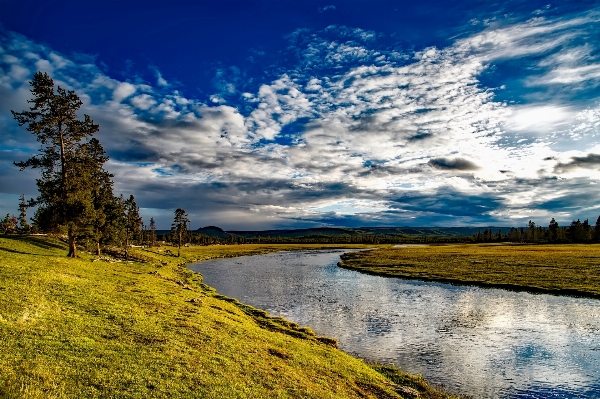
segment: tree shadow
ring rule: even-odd
[[[24,252],[12,249],[11,249],[4,247],[0,247],[0,251],[4,251],[12,253],[22,254],[29,255],[39,255],[37,254],[30,253],[28,252]]]
[[[56,249],[65,250],[66,246],[59,243],[50,242],[47,238],[36,237],[28,236],[5,236],[4,238],[12,239],[12,240],[24,242],[43,249]]]

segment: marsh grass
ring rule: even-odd
[[[147,263],[100,260],[83,252],[78,260],[65,257],[67,249],[63,243],[47,238],[0,237],[0,398],[340,398],[411,397],[402,384],[395,383],[363,362],[335,349],[335,341],[317,336],[309,329],[220,295],[201,282],[201,277],[182,266],[185,262],[216,257],[263,253],[283,249],[275,246],[224,246],[183,249],[181,259],[157,251],[137,251],[149,257]]]
[[[416,246],[379,248],[371,251],[354,252],[343,255],[340,266],[368,273],[429,281],[448,282],[458,284],[477,285],[527,291],[600,298],[600,244],[548,245],[509,245],[464,244],[462,245]]]

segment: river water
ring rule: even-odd
[[[413,374],[421,374],[429,381],[442,386],[450,392],[480,398],[600,398],[600,300],[546,295],[434,283],[429,283],[368,275],[336,267],[342,250],[319,251],[283,252],[265,255],[214,260],[193,264],[188,267],[203,274],[205,283],[216,288],[218,292],[303,325],[309,326],[318,334],[337,338],[341,350],[367,360],[387,364],[392,363]]]

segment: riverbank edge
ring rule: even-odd
[[[229,319],[236,315],[230,311],[236,309],[231,306],[242,306],[254,316],[268,315],[268,313],[244,304],[234,299],[218,294],[214,288],[203,283],[201,275],[184,266],[192,261],[198,261],[197,256],[184,262],[184,257],[162,256],[163,260],[147,257],[148,261],[141,262],[133,261],[126,262],[105,256],[99,257],[83,252],[75,259],[63,257],[62,253],[66,247],[61,241],[48,238],[36,238],[13,236],[8,238],[13,242],[8,245],[0,245],[0,252],[6,252],[0,271],[4,272],[2,278],[12,278],[12,286],[1,287],[5,293],[20,287],[28,293],[20,297],[35,296],[39,290],[43,297],[50,294],[42,287],[41,291],[38,283],[48,277],[54,281],[64,281],[65,283],[75,281],[81,282],[90,281],[93,286],[97,286],[100,281],[96,281],[97,276],[102,276],[101,269],[109,268],[111,272],[103,276],[118,276],[113,272],[120,272],[118,278],[128,275],[130,284],[136,285],[135,281],[145,284],[150,281],[154,281],[151,285],[161,285],[156,281],[163,281],[170,287],[166,293],[170,298],[176,298],[177,302],[189,303],[186,307],[190,309],[207,309],[212,312],[209,308],[215,308],[218,312],[226,314],[225,318]],[[66,365],[64,357],[70,357],[69,353],[59,352],[61,359],[56,359],[51,352],[47,352],[41,363],[35,357],[33,365],[37,367],[35,380],[31,380],[31,358],[27,356],[23,359],[20,354],[24,347],[19,340],[25,339],[29,343],[49,339],[41,343],[48,346],[48,342],[56,342],[60,345],[70,340],[62,339],[58,341],[52,341],[55,337],[51,334],[42,334],[35,329],[26,329],[28,337],[24,338],[16,329],[11,333],[10,326],[17,320],[9,313],[15,309],[1,309],[9,312],[0,316],[0,327],[12,337],[18,338],[18,342],[13,340],[11,344],[17,343],[20,350],[10,352],[14,360],[25,362],[15,369],[16,362],[5,359],[8,363],[0,361],[0,370],[5,370],[8,374],[0,373],[0,397],[13,397],[40,398],[45,397],[59,386],[51,382],[58,376],[54,370],[57,361],[62,363],[61,368]],[[362,383],[358,379],[354,381],[359,388],[362,397],[374,397],[384,398],[401,397],[408,398],[417,397],[435,399],[457,398],[431,386],[420,376],[413,376],[403,372],[397,367],[378,364],[370,364],[359,358],[354,357],[331,346],[330,342],[319,340],[315,337],[309,341],[313,341],[316,348],[328,348],[327,351],[334,351],[354,362],[360,362],[363,366],[357,369],[357,373],[363,368],[370,370],[367,374],[374,373],[382,379],[379,386],[375,385]],[[98,317],[99,313],[97,307],[99,303],[92,299],[99,292],[79,291],[77,300],[82,300],[92,307],[93,318]],[[68,309],[64,309],[62,303],[55,307],[56,312],[67,311],[87,315],[86,309],[78,307],[81,303],[70,300]],[[269,356],[286,360],[295,357],[296,352],[292,350],[287,353],[280,352],[275,349],[269,349]],[[144,343],[151,346],[166,341],[160,337],[151,336],[154,332],[148,336],[144,335]],[[143,298],[138,293],[143,291],[133,289],[127,290],[131,295],[126,297],[137,303],[141,303]],[[329,356],[323,356],[323,350],[317,349],[312,355],[315,361],[329,362]],[[219,256],[205,256],[204,259],[214,258],[232,257],[228,249],[216,247],[216,252],[223,253]],[[58,332],[69,335],[76,332],[72,330],[60,330],[61,323],[56,324],[56,318],[52,325],[43,328],[59,328]],[[299,329],[302,336],[294,337],[300,342],[311,336],[310,332]],[[82,337],[74,335],[74,339],[83,339],[83,343],[88,344],[94,341],[85,333]],[[214,300],[228,303],[218,306],[206,306],[206,301]],[[60,377],[61,382],[59,391],[64,392],[55,397],[64,397],[66,384]],[[152,382],[147,388],[153,390],[163,382],[159,379]],[[77,389],[82,393],[86,386],[81,384],[84,379],[78,378]],[[292,323],[282,318],[269,316],[270,321]],[[226,328],[222,331],[227,335],[233,336],[240,333]],[[185,324],[182,319],[175,319],[178,327],[187,326],[191,327],[191,324]],[[135,363],[127,366],[127,378],[131,378],[132,374],[130,367],[136,368]],[[20,281],[14,276],[25,276],[27,275],[33,276],[26,281]],[[31,350],[39,356],[39,343],[32,346]],[[42,377],[48,380],[46,386],[40,386],[39,382]],[[31,319],[21,317],[15,326],[21,326],[22,321]],[[264,362],[264,357],[256,357],[256,364]],[[43,275],[38,282],[37,276],[39,267],[45,268],[39,270]],[[34,256],[43,256],[44,262],[39,262]],[[179,293],[171,292],[174,285],[179,288]],[[198,255],[200,251],[190,251],[189,255]],[[135,312],[135,308],[127,308],[126,313]],[[3,303],[9,307],[15,304],[10,301]],[[64,292],[64,288],[71,287],[63,284],[63,288],[56,292]],[[333,374],[343,376],[341,369]],[[29,317],[28,309],[25,309],[24,315]],[[102,335],[101,339],[115,338]],[[187,396],[177,396],[174,391],[172,397],[189,397]],[[124,292],[122,284],[117,291]],[[13,276],[14,270],[20,270],[20,272]],[[31,240],[35,241],[35,247],[31,246]],[[265,251],[265,247],[257,249],[261,252]],[[112,310],[103,308],[102,312],[110,311]],[[248,317],[250,321],[257,319],[254,317]],[[93,387],[97,388],[101,386],[94,383]],[[72,356],[77,357],[79,353],[75,352]],[[94,378],[102,378],[94,373]],[[47,371],[49,373],[47,377],[43,373]],[[298,389],[302,389],[303,385],[298,385]],[[11,381],[19,383],[11,385]],[[330,246],[322,249],[332,249]],[[10,347],[7,341],[6,349]],[[348,383],[340,381],[341,385]],[[113,282],[106,280],[109,285]],[[55,269],[53,264],[59,265]],[[32,291],[33,285],[37,289]],[[118,356],[122,363],[122,356]],[[85,366],[80,370],[87,370]],[[215,387],[221,390],[224,387]],[[389,396],[392,391],[395,395]],[[352,377],[360,375],[351,374]],[[248,247],[243,247],[246,252]],[[133,252],[140,251],[136,248]],[[106,353],[109,358],[111,353]],[[335,391],[330,392],[335,396]],[[276,252],[271,248],[270,252]],[[72,373],[76,369],[70,369]],[[132,332],[128,330],[128,335]],[[134,338],[133,342],[138,342]],[[288,342],[284,338],[283,342]],[[62,369],[64,373],[67,369]],[[19,374],[25,370],[27,372]]]
[[[254,243],[253,247],[261,248],[254,252],[236,252],[192,258],[180,258],[184,261],[175,264],[171,263],[171,266],[182,268],[187,272],[198,278],[200,282],[195,282],[193,278],[187,278],[187,283],[196,284],[205,294],[209,294],[215,298],[232,304],[254,320],[261,327],[270,331],[282,333],[293,337],[317,342],[337,349],[337,339],[325,336],[317,336],[309,326],[300,326],[296,323],[279,316],[272,316],[266,311],[241,302],[238,299],[219,294],[215,288],[204,283],[202,274],[191,270],[188,266],[193,264],[211,260],[249,256],[265,255],[278,252],[312,250],[316,251],[331,250],[337,250],[368,249],[363,245],[315,244],[268,244],[263,246]],[[136,253],[144,252],[145,262],[152,262],[151,258],[156,255],[165,256],[161,253],[146,249],[137,249]],[[197,249],[203,247],[191,247]]]
[[[524,292],[536,295],[545,294],[557,296],[565,296],[579,298],[600,299],[600,294],[573,289],[549,289],[541,287],[504,283],[495,283],[477,280],[468,280],[456,278],[432,277],[428,277],[411,274],[390,272],[383,270],[379,271],[371,269],[367,269],[368,265],[362,265],[358,266],[345,264],[343,260],[337,263],[337,267],[358,272],[365,274],[379,276],[389,278],[399,278],[405,280],[450,284],[457,286],[470,286],[491,289],[502,289],[515,292]],[[373,267],[392,267],[395,265],[386,265],[370,266]]]
[[[273,332],[277,332],[291,336],[295,338],[311,340],[323,345],[328,346],[362,362],[368,367],[381,375],[390,382],[396,392],[404,398],[458,399],[471,397],[459,396],[446,392],[443,387],[427,381],[420,375],[415,375],[402,371],[401,367],[368,362],[363,359],[344,352],[337,347],[338,343],[336,338],[324,336],[317,336],[309,326],[300,326],[296,323],[279,316],[272,316],[266,311],[244,303],[235,298],[219,294],[215,288],[204,283],[202,274],[189,269],[188,265],[211,260],[249,256],[255,256],[288,251],[313,251],[336,250],[373,250],[373,245],[357,244],[292,244],[267,244],[261,251],[254,253],[230,253],[226,255],[207,256],[200,258],[187,259],[177,265],[200,279],[198,286],[206,293],[217,299],[230,303],[255,320],[259,326]],[[145,250],[146,253],[158,254],[156,252]]]

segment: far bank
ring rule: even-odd
[[[465,244],[395,247],[389,247],[344,254],[338,266],[366,273],[426,281],[433,281],[465,285],[501,288],[520,291],[600,298],[600,244],[564,244],[542,245],[506,244]]]

